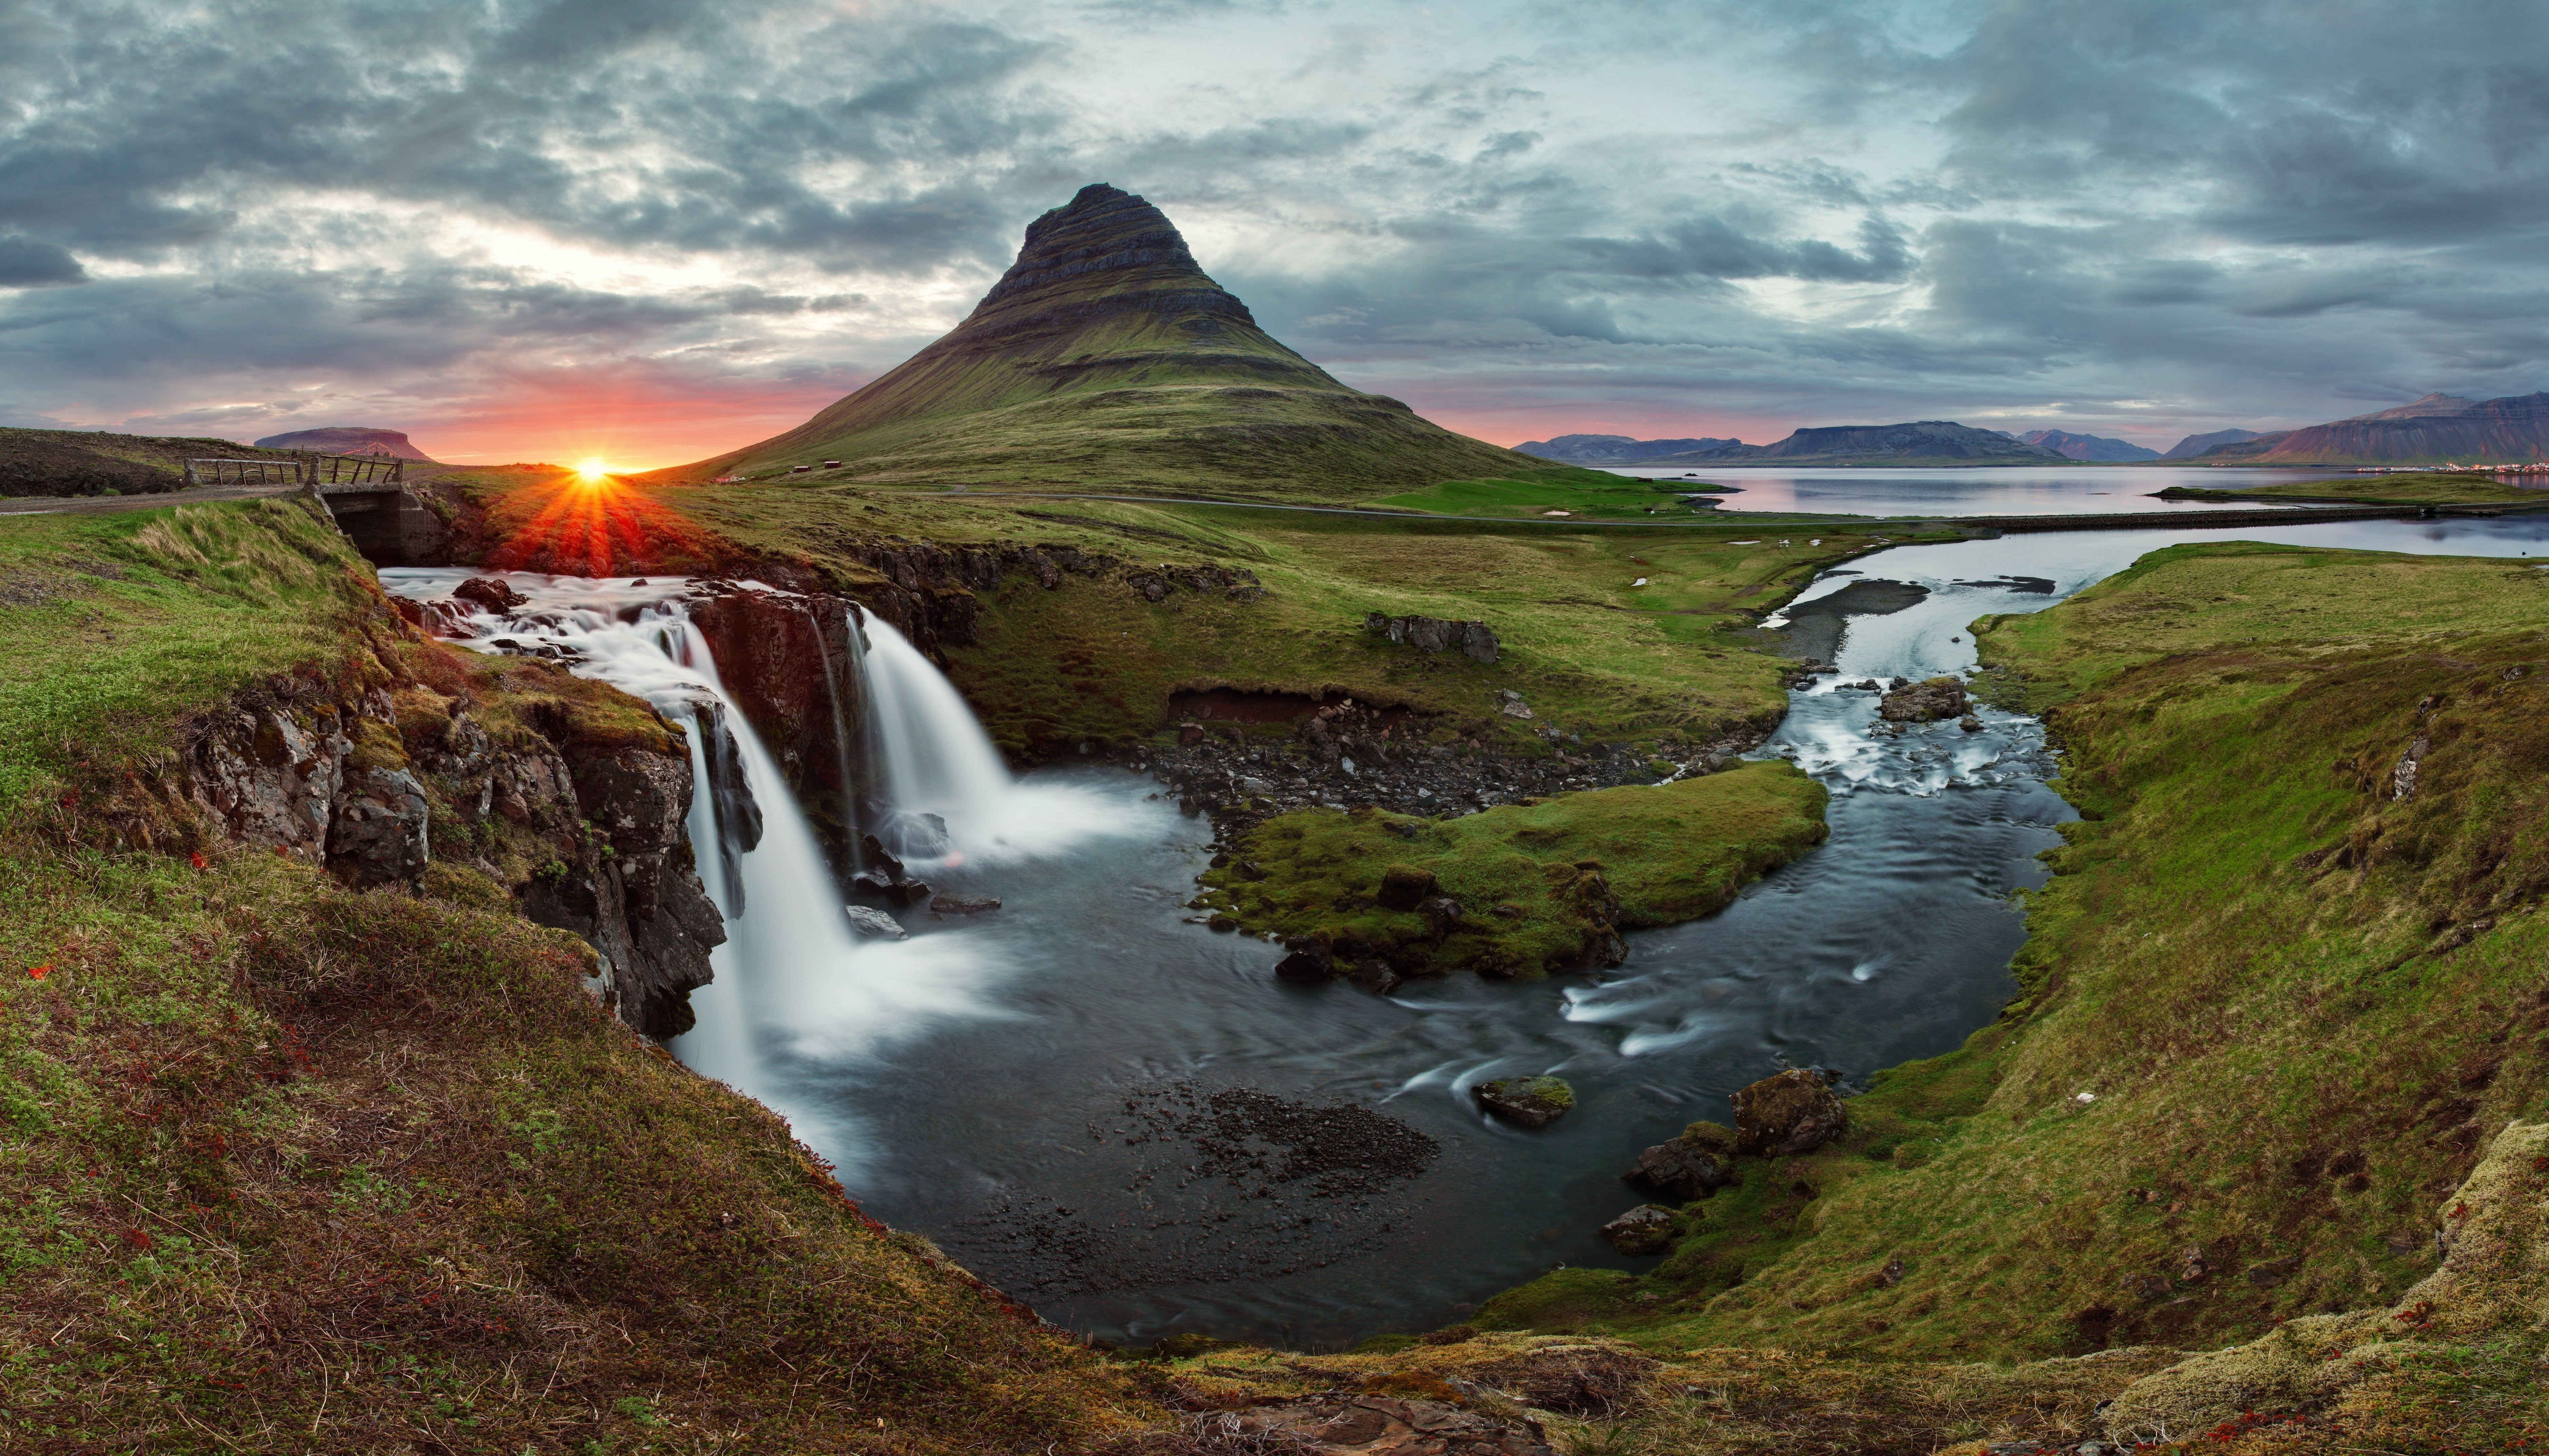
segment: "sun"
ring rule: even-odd
[[[577,466],[577,473],[582,480],[588,483],[596,483],[608,477],[610,473],[608,462],[596,457],[583,460]]]

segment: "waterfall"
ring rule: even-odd
[[[891,851],[905,859],[942,860],[964,842],[987,848],[998,841],[1008,814],[1013,783],[999,754],[957,690],[920,651],[890,625],[871,618],[862,677],[869,707],[879,786],[888,814],[878,832]]]
[[[858,1133],[838,1116],[791,1095],[822,1063],[864,1057],[942,1019],[1000,1015],[987,991],[984,959],[961,935],[929,935],[905,941],[862,941],[850,928],[829,863],[774,759],[725,690],[707,639],[691,622],[682,579],[593,580],[515,573],[504,578],[530,600],[503,616],[465,603],[448,603],[434,618],[439,634],[477,650],[535,652],[647,701],[686,730],[695,781],[688,825],[704,886],[725,920],[728,939],[710,953],[714,979],[691,997],[698,1026],[671,1044],[683,1061],[778,1110],[846,1168],[860,1151]],[[441,597],[470,573],[458,569],[384,569],[385,586],[414,598]],[[930,677],[959,715],[996,776],[994,802],[1009,779],[952,688],[898,636],[889,637]],[[912,699],[907,669],[891,701]]]

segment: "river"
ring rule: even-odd
[[[856,944],[816,928],[817,952],[779,946],[758,971],[720,949],[719,982],[697,998],[702,1024],[676,1052],[780,1108],[877,1217],[925,1233],[977,1274],[1065,1324],[1122,1343],[1187,1330],[1314,1348],[1454,1321],[1488,1296],[1560,1264],[1646,1267],[1609,1251],[1593,1230],[1642,1199],[1617,1180],[1639,1150],[1699,1117],[1727,1121],[1730,1092],[1786,1064],[1833,1067],[1857,1084],[1882,1067],[1951,1049],[1999,1012],[2023,928],[2011,892],[2036,884],[2069,808],[2043,784],[2053,764],[2034,721],[1986,710],[1981,733],[1932,724],[1898,738],[1869,737],[1875,697],[1836,683],[1970,669],[1975,617],[2042,609],[2166,543],[2236,538],[2433,553],[2517,556],[2549,549],[2549,523],[2516,520],[2308,525],[2270,530],[2080,532],[1886,549],[1815,582],[1790,610],[1864,579],[1928,587],[1914,607],[1846,620],[1834,680],[1792,694],[1789,718],[1760,753],[1790,757],[1832,788],[1831,840],[1708,920],[1631,935],[1629,962],[1606,975],[1500,984],[1459,974],[1379,999],[1340,983],[1308,990],[1274,981],[1275,947],[1186,922],[1210,830],[1129,771],[1043,769],[1005,787],[1004,832],[924,870],[942,891],[1000,896],[1003,908],[979,918],[899,912],[909,940]],[[1555,1071],[1577,1087],[1578,1108],[1548,1129],[1523,1132],[1481,1117],[1465,1093],[1478,1079]],[[383,572],[396,590],[431,591],[445,574]],[[773,889],[802,914],[807,889]],[[534,594],[574,589],[517,576]]]

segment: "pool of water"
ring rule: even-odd
[[[2342,470],[2077,465],[2069,466],[1913,469],[1874,467],[1778,468],[1734,466],[1688,472],[1693,480],[1741,487],[1720,497],[1726,511],[1897,516],[2044,515],[2130,513],[2220,509],[2220,503],[2163,501],[2152,494],[2170,486],[2217,489],[2326,479],[2346,473]],[[1611,473],[1670,482],[1686,472],[1622,468]]]

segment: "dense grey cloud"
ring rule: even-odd
[[[998,272],[1029,218],[1098,178],[1150,195],[1273,331],[1343,376],[1500,441],[1590,428],[1761,438],[1800,425],[1929,418],[2081,430],[2165,445],[2187,431],[2306,423],[2440,389],[2481,396],[2549,387],[2549,8],[2501,0],[1798,0],[1780,7],[1726,3],[1001,3],[796,0],[209,0],[194,5],[0,0],[0,423],[193,424],[250,434],[323,423],[388,425],[460,456],[606,449],[646,464],[699,455],[784,427],[953,325]]]

